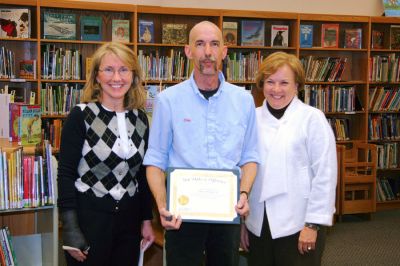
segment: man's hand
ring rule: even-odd
[[[248,202],[247,195],[243,193],[241,193],[239,199],[238,203],[237,204],[235,207],[236,212],[241,216],[244,217],[248,216],[249,212],[249,206]]]
[[[167,230],[178,230],[180,227],[182,223],[182,220],[180,216],[176,217],[164,208],[162,208],[159,210],[160,216],[160,220],[163,227]]]

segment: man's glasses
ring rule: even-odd
[[[98,71],[103,73],[106,77],[113,77],[117,71],[121,77],[126,77],[133,72],[133,71],[126,67],[122,67],[117,70],[111,67],[107,67],[103,69],[99,69]]]

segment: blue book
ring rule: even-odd
[[[244,46],[264,46],[265,44],[265,24],[263,20],[243,20],[241,24],[241,45]]]
[[[300,47],[303,48],[309,48],[313,47],[313,25],[300,25]]]
[[[83,16],[80,18],[81,32],[81,40],[97,41],[101,41],[102,39],[102,20],[100,16]]]
[[[153,21],[139,20],[139,32],[138,36],[140,44],[141,43],[154,43],[154,25]]]

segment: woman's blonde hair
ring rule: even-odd
[[[264,84],[264,80],[273,74],[280,68],[285,65],[289,66],[293,72],[295,77],[295,83],[296,81],[298,91],[303,90],[305,82],[305,75],[303,67],[299,59],[294,55],[283,52],[275,52],[267,57],[262,63],[257,73],[256,78],[256,83],[257,89],[262,91]]]
[[[145,107],[146,93],[142,85],[142,72],[136,56],[132,50],[122,43],[116,42],[110,42],[104,44],[96,50],[92,58],[92,63],[89,76],[88,75],[81,100],[83,102],[101,102],[102,96],[102,89],[100,85],[97,81],[97,76],[102,59],[108,54],[112,54],[116,56],[133,72],[132,83],[124,98],[123,104],[125,109],[129,110],[132,109],[142,109]]]

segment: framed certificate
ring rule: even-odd
[[[233,170],[194,169],[183,168],[167,168],[167,209],[176,216],[180,215],[184,222],[222,223],[240,223],[240,219],[235,210],[239,195],[239,170]]]

